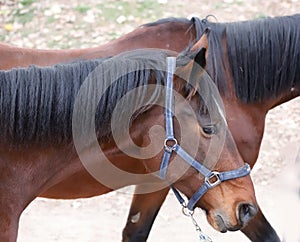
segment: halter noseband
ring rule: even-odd
[[[182,205],[191,211],[193,211],[196,204],[205,193],[210,189],[216,186],[222,182],[228,180],[238,178],[249,175],[251,170],[250,166],[247,163],[243,166],[234,170],[221,172],[213,171],[210,170],[192,157],[180,146],[174,136],[173,123],[173,112],[172,112],[174,103],[173,102],[174,98],[173,89],[173,75],[175,71],[176,63],[176,57],[167,57],[167,74],[166,89],[165,102],[166,138],[164,142],[164,153],[160,167],[159,176],[163,179],[165,179],[167,170],[171,156],[172,152],[176,152],[179,156],[200,173],[204,176],[204,183],[200,187],[190,199],[186,205],[185,202],[178,190],[173,187],[171,187],[177,198]]]

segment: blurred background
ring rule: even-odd
[[[80,48],[96,46],[118,37],[136,28],[141,24],[167,17],[187,17],[196,16],[200,18],[204,18],[210,14],[214,15],[219,22],[230,21],[235,21],[258,18],[269,16],[288,15],[299,13],[300,5],[300,1],[296,0],[269,0],[265,1],[255,0],[222,0],[194,1],[188,0],[184,1],[178,0],[149,0],[145,1],[137,0],[116,1],[112,0],[37,0],[0,0],[0,41],[11,43],[19,46],[39,48]]]

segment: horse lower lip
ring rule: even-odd
[[[216,218],[217,224],[220,232],[222,233],[226,233],[228,231],[236,231],[241,229],[241,226],[238,225],[233,227],[227,227],[223,219],[220,215],[217,215]]]

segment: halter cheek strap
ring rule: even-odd
[[[221,172],[213,171],[210,170],[192,157],[180,146],[174,136],[173,121],[174,106],[173,81],[173,75],[175,71],[176,63],[176,57],[167,57],[167,80],[166,87],[165,104],[166,134],[166,138],[164,144],[164,152],[160,168],[159,176],[163,179],[165,179],[171,156],[173,152],[177,153],[180,157],[200,173],[204,176],[204,183],[200,187],[190,199],[186,205],[185,205],[185,201],[180,194],[178,190],[173,187],[171,187],[175,195],[181,204],[185,206],[191,211],[193,211],[196,204],[205,193],[210,189],[216,186],[222,182],[228,180],[238,178],[249,175],[251,170],[249,164],[246,164],[243,166],[234,170]]]

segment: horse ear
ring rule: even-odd
[[[192,46],[191,51],[192,52],[197,52],[196,56],[194,57],[194,61],[203,68],[206,66],[206,60],[208,52],[208,36],[210,32],[210,28],[206,28],[200,39]]]
[[[192,98],[195,94],[197,91],[199,84],[199,79],[201,75],[202,75],[206,65],[206,60],[208,51],[208,36],[210,32],[210,28],[207,28],[204,32],[199,40],[192,46],[191,51],[192,53],[196,52],[196,54],[193,61],[191,62],[192,66],[191,73],[190,71],[189,83],[192,84],[193,88],[192,88],[187,96],[188,100]]]

